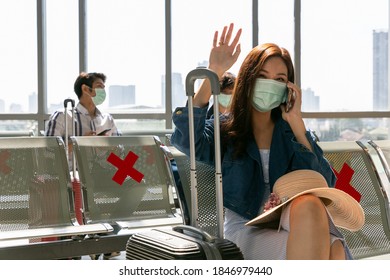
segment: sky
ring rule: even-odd
[[[302,0],[302,87],[312,89],[321,99],[321,111],[362,110],[372,110],[372,33],[374,29],[388,30],[388,0]],[[153,106],[161,103],[161,80],[165,72],[164,11],[164,2],[158,0],[138,1],[118,0],[112,1],[94,0],[88,2],[88,25],[88,71],[104,72],[108,78],[106,86],[136,84],[136,103]],[[237,73],[241,63],[251,48],[251,0],[240,1],[239,6],[235,0],[214,1],[198,0],[194,3],[188,0],[172,0],[172,71],[182,73],[183,83],[186,74],[208,58],[215,29],[221,31],[223,26],[233,22],[237,28],[243,28],[241,39],[242,52],[237,62],[230,71]],[[0,1],[0,35],[2,39],[0,46],[0,80],[2,87],[1,99],[5,100],[7,109],[11,103],[20,103],[27,109],[27,96],[37,90],[36,33],[36,2],[31,0]],[[66,97],[76,97],[73,92],[73,83],[79,72],[78,59],[78,30],[77,0],[47,0],[47,55],[48,103],[59,103]],[[266,0],[259,3],[259,43],[272,41],[289,49],[293,57],[293,1],[279,0]]]

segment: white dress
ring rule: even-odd
[[[280,220],[280,229],[263,229],[253,226],[244,226],[249,220],[228,209],[225,209],[225,221],[224,228],[225,238],[235,243],[243,251],[244,259],[251,260],[286,260],[286,251],[289,228],[289,217],[291,204],[288,204],[283,211]],[[262,207],[268,198],[270,192],[268,171],[269,161],[269,150],[260,150],[261,157],[266,188],[265,198],[260,207],[259,214],[263,211]],[[340,240],[344,246],[345,249],[346,259],[352,259],[350,252],[346,245],[345,241],[342,235],[334,224],[329,214],[328,217],[330,228],[331,240],[331,244],[336,240]]]

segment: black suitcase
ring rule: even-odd
[[[243,256],[239,248],[231,241],[212,236],[197,228],[183,225],[174,227],[172,230],[164,230],[154,229],[133,235],[129,240],[126,250],[126,259],[129,260],[213,260],[242,260]]]
[[[218,104],[218,95],[220,91],[218,76],[211,70],[204,68],[197,68],[189,73],[186,78],[186,90],[188,98],[190,141],[191,181],[191,198],[192,214],[191,225],[183,225],[174,227],[166,230],[158,229],[137,233],[131,236],[126,245],[126,260],[133,260],[206,260],[210,259],[215,260],[243,260],[243,254],[236,244],[228,240],[223,238],[223,212],[222,189],[222,178],[220,158],[220,148],[219,117],[214,118],[215,126],[215,166],[217,205],[218,233],[217,237],[211,235],[197,227],[198,216],[197,193],[196,165],[194,139],[193,101],[195,80],[200,79],[208,78],[210,81],[215,104]],[[214,106],[214,116],[219,116],[218,106]]]

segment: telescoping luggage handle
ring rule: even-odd
[[[72,152],[72,158],[71,162],[72,166],[72,171],[71,175],[73,195],[73,206],[75,213],[77,221],[80,225],[84,224],[83,211],[83,199],[82,195],[81,186],[76,170],[76,161],[75,154],[76,153]],[[72,99],[64,99],[64,106],[65,128],[65,146],[67,159],[69,164],[69,142],[68,123],[68,115],[67,117],[68,106],[69,102],[71,104],[72,118],[72,127],[71,136],[75,136],[75,101]]]
[[[74,113],[75,101],[72,99],[65,99],[64,102],[64,107],[65,127],[65,141],[66,153],[68,161],[69,161],[69,148],[68,150],[69,144],[68,126],[67,123],[67,111],[68,103],[71,103],[72,117],[72,136],[76,135],[75,134],[75,130],[74,117],[75,119]],[[75,163],[75,155],[76,154],[72,153],[73,157],[72,159],[73,175],[75,175],[76,168]]]
[[[217,105],[218,103],[218,96],[220,93],[219,79],[217,74],[211,70],[203,67],[199,67],[189,72],[186,78],[186,94],[188,97],[189,123],[190,149],[190,170],[192,214],[191,226],[198,227],[198,210],[197,187],[197,176],[195,154],[194,116],[193,109],[194,84],[197,79],[209,79],[211,85],[211,89],[215,106],[213,106],[214,112],[214,131],[215,153],[215,176],[216,188],[217,218],[218,234],[220,238],[223,238],[223,199],[222,184],[221,161],[220,134],[219,109]]]

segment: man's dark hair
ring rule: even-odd
[[[81,89],[83,84],[87,85],[88,87],[92,88],[92,84],[98,79],[101,79],[105,84],[106,78],[106,76],[102,73],[98,73],[94,72],[92,73],[88,73],[82,72],[77,78],[74,84],[74,91],[79,99],[81,98],[82,94],[82,89]]]

